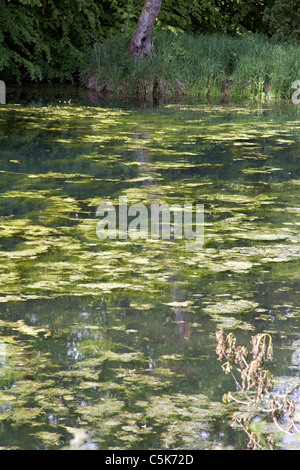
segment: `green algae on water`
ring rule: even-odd
[[[271,331],[278,353],[277,373],[282,376],[290,375],[291,383],[298,370],[295,362],[299,315],[299,195],[298,191],[299,117],[296,108],[281,109],[177,104],[154,109],[126,109],[82,106],[16,107],[7,105],[1,114],[1,126],[8,122],[10,131],[1,134],[0,171],[0,394],[1,447],[8,448],[58,449],[67,446],[72,437],[69,430],[84,429],[95,449],[211,449],[217,443],[239,446],[240,441],[226,425],[231,409],[222,403],[223,390],[228,387],[215,356],[215,329],[235,330],[238,335],[251,335],[252,330]],[[117,206],[120,196],[127,196],[129,204],[144,203],[149,209],[152,199],[169,204],[205,204],[205,242],[203,248],[195,253],[187,250],[182,240],[99,240],[96,233],[98,206],[108,200]]]

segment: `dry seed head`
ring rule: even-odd
[[[223,331],[224,330],[218,330],[220,331],[216,331],[216,337],[218,342],[216,350],[216,352],[218,355],[218,360],[220,360],[221,361],[226,352],[226,341],[224,340]]]

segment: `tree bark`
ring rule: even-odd
[[[151,40],[151,36],[154,25],[159,13],[161,8],[162,0],[146,0],[135,30],[131,39],[129,50],[131,54],[134,58],[151,54],[153,46]]]

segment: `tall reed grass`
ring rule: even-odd
[[[128,53],[126,39],[121,36],[110,37],[103,42],[95,45],[82,76],[83,83],[89,88],[95,90],[101,94],[147,96],[161,95],[167,97],[183,95],[193,97],[231,99],[254,99],[289,98],[292,93],[291,86],[294,81],[300,79],[300,49],[296,44],[277,43],[263,36],[252,34],[248,36],[236,38],[226,35],[217,34],[192,36],[184,33],[176,34],[169,31],[157,32],[154,39],[154,52],[152,56],[134,61]]]

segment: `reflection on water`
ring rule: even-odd
[[[186,296],[182,287],[180,287],[180,276],[178,273],[178,268],[173,264],[174,256],[174,252],[178,249],[174,243],[166,243],[161,239],[161,247],[164,251],[164,257],[163,262],[169,281],[171,289],[171,294],[172,302],[175,307],[175,321],[178,325],[181,338],[190,339],[191,329],[188,322],[188,313],[180,306],[186,302]],[[148,201],[152,204],[162,204],[165,202],[163,192],[160,187],[156,173],[153,166],[149,152],[145,144],[139,145],[138,136],[134,136],[137,138],[137,147],[134,153],[137,161],[140,174],[144,186],[147,190]],[[142,141],[146,142],[146,132],[140,136]],[[161,225],[159,228],[159,233],[161,233]],[[160,219],[160,226],[162,222]]]
[[[75,429],[85,429],[91,448],[116,449],[212,448],[217,445],[245,446],[244,435],[230,429],[227,416],[231,407],[222,403],[222,395],[234,387],[229,377],[223,376],[215,352],[215,329],[221,327],[228,331],[235,330],[239,343],[247,343],[254,332],[267,331],[273,335],[276,362],[270,366],[279,384],[299,380],[298,343],[299,339],[299,110],[295,107],[265,109],[196,105],[168,105],[153,109],[90,106],[77,102],[75,92],[70,105],[68,96],[29,106],[8,105],[0,109],[0,218],[0,344],[5,345],[5,360],[0,369],[0,446],[4,448],[61,448],[69,442]],[[187,202],[205,205],[205,244],[201,250],[194,252],[186,249],[184,240],[99,240],[96,234],[98,206],[108,201],[117,206],[120,196],[126,196],[129,204],[142,203],[149,207],[152,202],[183,205]]]

